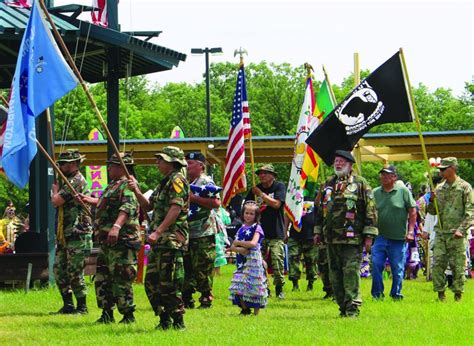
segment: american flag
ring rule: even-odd
[[[224,187],[223,198],[223,205],[227,206],[235,195],[246,190],[247,186],[245,172],[245,150],[244,139],[251,137],[250,116],[247,98],[244,67],[242,63],[240,67],[238,74],[234,99],[232,118],[230,124],[230,129],[227,149],[225,170],[223,183]]]
[[[108,27],[107,6],[107,0],[93,0],[93,2],[92,6],[98,9],[98,11],[91,11],[92,20],[93,24],[104,27]]]
[[[6,3],[5,4],[10,6],[24,8],[31,8],[33,0],[8,0],[4,2]]]

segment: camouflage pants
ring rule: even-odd
[[[155,248],[150,253],[148,257],[148,263],[145,281],[145,290],[149,301],[154,311],[157,316],[163,313],[173,316],[184,314],[184,306],[182,298],[182,289],[184,278],[183,256],[181,250]]]
[[[301,257],[303,257],[306,274],[306,279],[309,281],[313,281],[316,279],[318,270],[317,267],[318,254],[319,250],[317,246],[313,244],[313,240],[296,240],[292,238],[288,238],[288,243],[289,271],[289,280],[299,280],[301,276],[301,272],[300,267]]]
[[[86,296],[87,292],[87,287],[84,278],[83,272],[85,263],[86,247],[85,235],[77,235],[67,239],[65,246],[58,244],[56,252],[54,267],[54,271],[56,283],[62,295],[73,292],[77,299]]]
[[[271,256],[271,264],[273,272],[274,286],[283,286],[285,282],[284,277],[284,244],[283,240],[279,239],[264,239],[263,242],[262,253],[263,251],[263,257],[266,258],[265,253],[269,252]]]
[[[212,292],[214,269],[214,263],[216,256],[215,239],[215,235],[198,238],[190,239],[188,249],[184,255],[184,268],[185,274],[184,278],[183,297],[187,303],[192,301],[192,295],[196,290],[202,294],[200,300],[203,304],[203,298],[206,303],[210,300],[212,300]]]
[[[132,284],[136,276],[137,251],[126,247],[122,245],[109,246],[105,245],[101,245],[98,255],[97,262],[97,269],[95,281],[95,287],[98,307],[102,309],[113,309],[116,304],[119,312],[122,314],[135,311],[135,306],[133,300],[133,291]]]
[[[452,291],[456,293],[462,293],[464,289],[466,256],[466,242],[465,238],[461,238],[455,239],[452,234],[437,232],[436,234],[433,252],[434,258],[432,277],[433,279],[433,289],[438,292],[446,290],[446,282],[445,271],[449,263],[449,265],[452,271],[453,278]]]
[[[351,315],[358,315],[359,311],[359,307],[362,303],[360,292],[360,266],[362,259],[362,248],[358,245],[334,244],[327,244],[330,280],[333,288],[336,301],[339,307],[342,316]]]
[[[323,284],[323,291],[327,293],[332,294],[333,292],[329,276],[329,268],[328,261],[327,246],[325,245],[319,245],[319,254],[317,263],[318,263],[319,274]]]

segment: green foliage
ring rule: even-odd
[[[206,110],[205,85],[204,81],[194,85],[186,83],[169,83],[163,86],[151,83],[143,76],[120,80],[120,137],[127,139],[141,139],[168,138],[174,126],[178,125],[184,130],[185,138],[206,136]],[[285,63],[281,64],[268,63],[264,61],[257,64],[250,64],[245,67],[253,136],[267,136],[294,135],[303,99],[306,73],[303,66],[295,67]],[[472,130],[474,122],[473,105],[474,85],[467,82],[464,94],[456,98],[450,89],[439,88],[432,92],[421,83],[413,89],[414,97],[423,131]],[[95,127],[101,129],[99,123],[82,90],[78,88],[55,104],[55,140],[86,140],[91,129]],[[210,64],[211,119],[212,137],[227,137],[232,110],[238,65],[229,62]],[[404,178],[410,180],[416,189],[423,180],[424,165],[416,162],[401,162],[397,164]],[[0,180],[0,204],[11,198],[16,204],[24,205],[26,198],[26,191],[18,191],[10,185],[6,185],[5,180]],[[156,187],[159,176],[156,167],[138,167],[142,187],[147,189]],[[106,83],[99,83],[89,87],[104,118],[107,119]],[[392,133],[417,131],[413,123],[385,124],[372,129],[371,133]],[[354,77],[351,73],[340,85],[332,85],[337,101],[341,102],[354,86]],[[378,170],[381,164],[377,163],[363,163],[363,174],[374,186],[378,185]],[[472,160],[463,160],[460,164],[460,176],[474,184],[474,164]],[[280,180],[287,183],[289,174],[289,165],[277,165]],[[216,166],[213,170],[216,182],[221,182],[220,167]],[[368,76],[371,72],[364,69],[361,73],[361,78]],[[315,91],[319,89],[320,81],[315,81]],[[248,167],[248,183],[252,181]],[[331,174],[333,169],[326,169],[327,174]]]
[[[187,310],[184,319],[188,330],[181,332],[171,330],[166,332],[154,330],[159,321],[152,311],[145,294],[143,285],[134,285],[134,297],[137,308],[135,314],[137,322],[131,325],[114,324],[97,326],[94,322],[102,312],[97,308],[93,285],[89,283],[89,293],[88,297],[89,315],[49,315],[49,311],[56,311],[63,305],[57,289],[35,289],[26,294],[21,289],[17,291],[1,291],[0,296],[0,319],[2,323],[1,335],[8,345],[161,345],[355,345],[472,345],[469,329],[473,322],[474,296],[474,280],[468,280],[462,302],[455,303],[451,292],[447,292],[447,303],[436,302],[436,294],[432,290],[432,283],[425,281],[424,277],[416,280],[405,281],[403,286],[404,300],[396,303],[387,296],[384,301],[375,301],[370,298],[371,279],[362,279],[361,287],[363,302],[360,318],[340,318],[337,305],[330,300],[323,300],[321,280],[316,280],[314,292],[305,292],[306,284],[304,279],[300,280],[301,292],[291,292],[291,284],[285,286],[286,300],[280,300],[271,296],[267,307],[261,310],[258,316],[239,316],[239,309],[228,300],[231,275],[235,265],[227,265],[222,268],[222,275],[214,277],[214,299],[213,308],[204,311],[199,309]],[[122,316],[115,309],[115,319],[119,320]],[[386,291],[390,288],[390,282],[385,280]]]

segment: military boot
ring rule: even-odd
[[[86,296],[82,297],[77,298],[77,306],[76,313],[79,314],[86,314],[88,313],[88,309],[86,303]]]
[[[53,314],[74,314],[76,311],[74,307],[72,292],[69,292],[65,294],[60,294],[62,295],[63,303],[63,307],[56,312],[50,313]]]
[[[313,291],[313,288],[314,280],[308,280],[308,283],[306,291]]]
[[[212,304],[213,298],[212,294],[209,292],[205,294],[203,294],[199,300],[200,300],[200,306],[197,308],[202,309],[207,309],[211,308]]]
[[[284,299],[285,297],[283,291],[283,286],[276,286],[275,289],[275,293],[276,297],[280,299]]]
[[[104,309],[101,316],[97,321],[96,319],[96,323],[103,324],[115,323],[115,320],[113,314],[113,310],[111,309]]]
[[[160,314],[160,323],[157,325],[155,329],[162,330],[166,330],[170,329],[172,325],[172,321],[170,315],[167,313],[164,312]]]
[[[298,279],[293,279],[291,280],[293,285],[292,291],[294,291],[292,292],[299,291],[299,286]]]
[[[183,302],[186,309],[194,309],[195,307],[195,302],[192,296],[192,292],[183,292],[182,295]]]
[[[130,311],[125,313],[122,319],[119,323],[122,324],[128,324],[135,323],[136,321],[133,311]]]
[[[457,302],[461,301],[462,297],[462,293],[460,292],[456,292],[454,296],[454,300]]]
[[[183,315],[177,315],[173,316],[173,328],[176,330],[183,331],[186,329],[183,318]]]
[[[438,300],[441,302],[445,302],[446,300],[446,296],[444,291],[439,291],[438,294]]]

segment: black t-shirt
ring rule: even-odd
[[[291,227],[290,232],[290,238],[292,238],[296,240],[309,240],[313,239],[313,231],[315,223],[315,214],[314,210],[309,213],[305,214],[302,218],[301,232],[296,231],[293,226]]]
[[[286,190],[286,188],[284,184],[280,182],[274,181],[272,185],[268,188],[264,188],[261,183],[256,186],[271,198],[281,201],[281,205],[279,209],[272,208],[266,205],[260,197],[255,197],[252,191],[248,193],[245,200],[254,200],[259,204],[261,215],[260,223],[266,239],[284,239],[284,234],[283,230],[284,226],[283,214]]]

